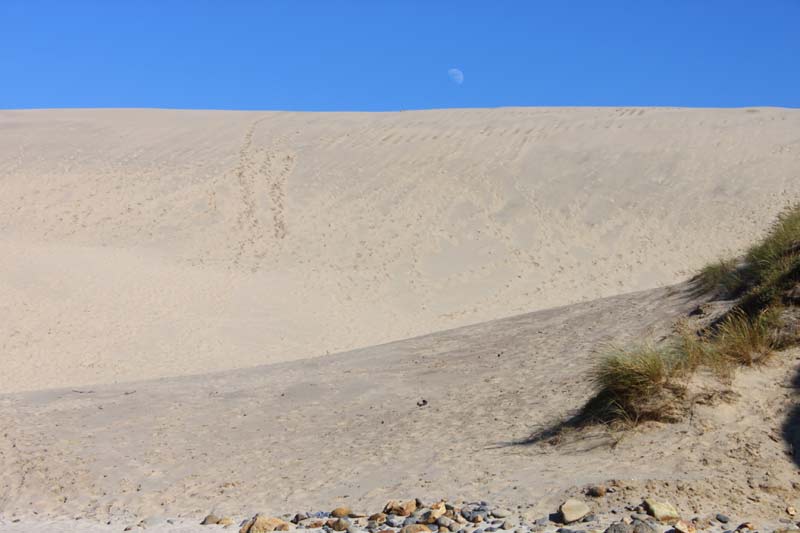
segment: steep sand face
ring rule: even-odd
[[[4,356],[0,392],[200,373],[306,357],[355,348],[543,308],[671,283],[706,261],[750,243],[786,201],[800,194],[800,111],[774,109],[698,110],[672,109],[507,109],[368,114],[125,110],[0,111],[0,337]]]

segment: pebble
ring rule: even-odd
[[[339,517],[339,518],[331,521],[328,525],[335,531],[347,531],[350,526],[350,522],[343,517]]]
[[[718,513],[716,516],[716,520],[724,524],[728,523],[730,520],[730,518],[724,514]]]
[[[335,518],[339,518],[348,517],[351,513],[352,512],[350,508],[346,507],[340,507],[331,511],[330,516],[334,517]]]
[[[220,519],[217,516],[212,513],[212,514],[207,515],[200,524],[203,525],[217,525]]]
[[[569,499],[560,506],[559,510],[564,524],[568,524],[580,520],[590,512],[590,509],[586,503],[576,499]]]
[[[386,519],[386,524],[391,527],[398,528],[403,526],[405,518],[398,516],[394,514],[389,514]]]
[[[651,498],[645,499],[645,505],[647,512],[657,520],[661,522],[671,522],[680,519],[680,516],[674,506],[667,502],[659,501]]]
[[[427,533],[431,531],[426,525],[422,524],[414,524],[408,525],[403,527],[400,531],[400,533]]]
[[[589,496],[597,498],[605,496],[607,491],[606,487],[603,485],[593,485],[588,488],[586,492]]]
[[[652,525],[649,521],[634,520],[632,525],[633,529],[633,533],[660,533],[658,529]]]
[[[605,531],[605,533],[633,533],[633,526],[624,522],[615,522],[610,525]]]
[[[496,509],[491,510],[491,515],[497,518],[506,518],[511,514],[509,510],[500,508]]]
[[[690,522],[683,520],[679,520],[673,525],[674,529],[680,533],[696,533],[696,527]]]

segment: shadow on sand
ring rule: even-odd
[[[796,465],[800,467],[800,403],[796,403],[789,412],[782,426],[782,434],[793,460]],[[798,368],[791,382],[792,387],[796,392],[800,387],[800,368]]]

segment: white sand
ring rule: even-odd
[[[780,109],[692,110],[676,109],[507,109],[386,113],[282,113],[128,110],[0,111],[0,337],[4,356],[0,390],[13,391],[201,373],[331,353],[548,307],[673,283],[706,261],[750,242],[786,200],[800,194],[800,112]]]
[[[393,497],[488,499],[539,517],[551,511],[579,485],[616,477],[634,480],[622,506],[648,494],[668,498],[686,513],[730,512],[736,518],[777,517],[788,504],[800,507],[800,480],[780,427],[797,398],[790,382],[798,368],[795,351],[763,370],[739,374],[730,403],[699,404],[685,423],[642,429],[615,444],[597,436],[555,447],[512,445],[537,427],[578,409],[591,390],[584,376],[602,342],[665,334],[673,320],[698,303],[685,286],[629,293],[675,282],[708,260],[751,243],[787,201],[800,197],[800,111],[773,109],[734,110],[608,109],[459,110],[374,114],[327,114],[121,110],[0,111],[0,467],[0,531],[116,531],[145,517],[175,518],[177,526],[153,525],[151,531],[206,531],[193,525],[210,510],[242,518],[257,511],[280,513],[345,504],[371,511]],[[426,332],[432,335],[375,346]],[[538,308],[540,312],[487,322]],[[313,358],[364,345],[357,351]]]

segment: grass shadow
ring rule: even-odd
[[[788,414],[782,426],[782,435],[796,466],[800,467],[800,403],[795,403]],[[800,389],[800,368],[798,368],[791,382],[792,387],[796,390]]]

